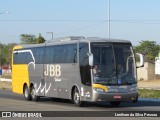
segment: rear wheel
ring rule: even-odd
[[[31,88],[31,99],[34,101],[38,101],[40,97],[36,95],[36,91],[33,85]]]
[[[116,107],[120,106],[120,103],[122,102],[118,101],[114,101],[110,102],[110,103],[112,107]]]
[[[30,99],[31,101],[31,94],[30,93],[27,85],[25,85],[24,90],[24,98],[29,101]]]
[[[80,96],[80,94],[77,88],[77,86],[73,91],[72,100],[75,105],[80,107],[84,105],[84,103],[85,102],[81,101]]]

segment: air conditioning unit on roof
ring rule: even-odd
[[[81,36],[71,36],[63,38],[62,37],[61,41],[66,41],[79,40],[85,39],[85,37]]]

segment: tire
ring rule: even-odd
[[[109,103],[112,105],[110,106],[115,107],[119,107],[121,102],[119,101],[113,101]]]
[[[84,104],[84,102],[80,100],[80,94],[76,86],[75,89],[73,91],[72,100],[75,105],[75,106],[82,107]]]
[[[36,95],[36,92],[34,86],[32,86],[31,89],[31,99],[34,101],[38,101],[40,97]]]
[[[137,93],[136,99],[131,102],[136,103],[138,102],[138,99],[139,95]]]
[[[31,100],[31,95],[27,85],[25,85],[24,90],[24,98],[29,101]]]

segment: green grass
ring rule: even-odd
[[[160,98],[160,90],[153,90],[143,89],[139,89],[139,97],[144,98],[157,98],[155,99]]]

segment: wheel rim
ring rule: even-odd
[[[76,104],[79,104],[80,98],[79,93],[77,92],[75,92],[74,96],[74,100]]]
[[[29,89],[25,88],[25,94],[24,92],[25,98],[28,98],[29,92],[28,94],[28,90]]]
[[[31,95],[32,95],[32,99],[36,98],[35,97],[35,90],[36,89],[32,88]]]

